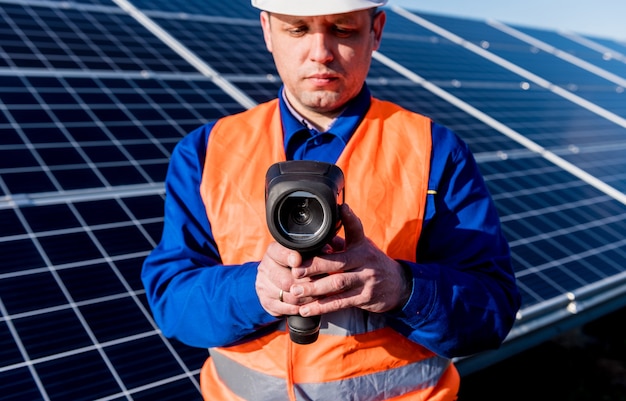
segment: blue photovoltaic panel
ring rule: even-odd
[[[115,3],[111,0],[73,0],[72,3],[76,5],[83,6],[83,5],[90,6],[88,5],[97,6],[109,6],[114,7]],[[49,3],[57,3],[61,5],[61,6],[65,6],[68,2],[65,0],[49,0]]]
[[[623,271],[622,263],[626,255],[625,241],[623,235],[626,215],[624,205],[593,188],[542,158],[536,156],[496,162],[482,162],[481,166],[500,212],[506,234],[512,248],[518,281],[523,292],[525,306],[535,305],[599,280],[608,278]]]
[[[522,149],[519,144],[504,136],[482,122],[472,117],[457,107],[443,100],[419,85],[403,82],[396,82],[381,84],[377,79],[371,78],[370,87],[375,96],[385,100],[391,100],[408,109],[420,111],[434,120],[449,127],[462,136],[473,150],[483,152],[492,152],[516,150]]]
[[[428,20],[448,29],[453,33],[479,44],[489,40],[487,48],[508,61],[523,60],[523,67],[530,69],[534,60],[538,66],[531,70],[545,79],[558,78],[550,71],[558,71],[566,79],[555,82],[567,88],[573,85],[580,89],[571,93],[581,98],[581,102],[573,101],[535,84],[497,64],[487,64],[483,57],[444,40],[426,40],[434,34],[422,27],[414,27],[390,15],[392,38],[387,37],[383,44],[382,52],[442,87],[462,100],[538,144],[553,151],[577,166],[598,174],[605,180],[623,191],[623,173],[626,169],[626,160],[614,154],[624,149],[626,142],[624,135],[626,120],[619,120],[626,115],[626,95],[612,82],[574,65],[562,69],[564,61],[548,54],[542,55],[540,59],[531,59],[538,54],[518,40],[481,22],[460,20],[444,17],[427,16]],[[582,101],[598,100],[599,94],[604,94],[605,104],[615,106],[605,110],[608,114],[615,113],[615,119],[608,119],[593,109],[583,107]],[[403,49],[408,40],[421,50],[417,53],[409,53]],[[439,69],[430,69],[428,63],[438,60],[441,64]],[[474,82],[481,74],[498,78]],[[455,61],[463,58],[463,68],[455,68]],[[451,82],[440,82],[440,74],[446,74]],[[430,58],[427,62],[419,54],[428,54]],[[589,84],[589,75],[594,78],[594,84]],[[394,33],[401,28],[404,35]],[[570,74],[566,72],[576,69],[580,70]],[[595,165],[588,161],[595,157]],[[602,102],[597,102],[596,106],[602,107]],[[475,152],[484,151],[474,147]]]
[[[513,161],[505,151],[506,160],[490,161],[481,164],[501,214],[512,247],[517,275],[524,295],[524,307],[546,301],[584,286],[620,273],[624,256],[623,245],[623,205],[579,180],[570,173],[535,155],[517,155]],[[624,160],[615,156],[606,161],[597,157],[605,156],[607,149],[602,145],[623,143],[624,128],[548,91],[532,85],[525,88],[518,84],[521,78],[511,73],[508,88],[503,83],[504,69],[493,64],[487,71],[478,57],[457,46],[455,52],[432,45],[435,41],[419,40],[420,45],[426,48],[422,54],[428,54],[434,59],[441,59],[443,66],[453,65],[451,60],[463,58],[465,66],[462,72],[450,71],[450,78],[457,81],[449,91],[463,100],[539,144],[557,152],[583,169],[592,168],[590,162],[582,163],[582,156],[597,158],[595,171],[602,167],[605,171],[601,177],[612,183],[623,182]],[[448,28],[456,34],[479,43],[489,38],[489,48],[507,49],[500,55],[507,58],[515,40],[497,34],[480,36],[475,31],[492,33],[489,27],[474,22],[430,17],[428,19]],[[382,51],[393,59],[405,58],[403,65],[415,65],[412,70],[421,71],[429,79],[439,79],[440,70],[430,77],[427,69],[417,65],[421,58],[403,51],[400,38],[395,52],[393,40],[384,42]],[[496,81],[484,81],[481,88],[464,78],[474,64],[482,73],[498,77]],[[602,217],[592,212],[600,203],[609,214]],[[539,70],[545,70],[546,58],[539,63]],[[405,30],[423,36],[421,30]],[[482,151],[473,146],[480,160]],[[586,72],[577,73],[576,77],[585,76]]]
[[[618,58],[619,52],[626,53],[626,48],[623,44],[599,40],[594,40],[599,46],[607,46],[607,52],[594,49],[584,45],[586,39],[575,35],[571,35],[550,31],[513,26],[521,32],[566,52],[595,66],[617,75],[623,78],[626,74],[626,63]],[[611,57],[610,48],[614,48],[615,55]]]
[[[579,136],[589,138],[588,131],[591,126],[598,132],[588,140],[593,140],[599,132],[610,131],[613,141],[624,129],[545,89],[533,84],[511,71],[446,40],[424,40],[425,35],[433,34],[414,24],[402,21],[402,16],[389,17],[392,34],[399,28],[414,35],[414,39],[409,35],[387,36],[383,42],[381,52],[429,80],[444,86],[450,86],[450,92],[497,119],[518,130],[523,127],[523,134],[530,136],[534,133],[551,133],[562,130],[571,135],[570,131],[580,126],[581,132]],[[405,47],[409,41],[419,52],[406,52]],[[463,60],[463,66],[458,66],[458,60]],[[438,63],[438,68],[432,68],[432,63]],[[555,144],[547,143],[541,145],[552,146]],[[538,64],[545,65],[545,59]],[[428,53],[428,58],[422,57]]]
[[[134,77],[90,76],[0,76],[0,96],[8,123],[0,125],[0,169],[4,183],[3,192],[14,194],[48,192],[142,184],[151,185],[163,182],[172,149],[184,135],[204,121],[242,110],[233,100],[207,80],[144,79],[138,75]]]
[[[262,36],[260,23],[256,19],[247,21],[215,19],[210,17],[176,18],[169,17],[163,18],[154,18],[157,23],[169,32],[173,32],[175,37],[188,48],[204,60],[214,69],[220,73],[228,76],[232,75],[263,76],[276,73],[271,54],[267,51],[263,41],[259,40]]]
[[[112,8],[109,12],[93,11],[79,7],[67,9],[62,3],[57,7],[4,4],[0,9],[0,26],[4,26],[3,43],[4,55],[2,63],[6,67],[86,70],[146,71],[195,73],[195,69],[132,18],[116,8]]]
[[[26,387],[28,362],[32,362],[49,399],[96,399],[117,394],[123,399],[122,388],[135,389],[135,399],[150,398],[155,390],[137,391],[139,387],[163,380],[164,389],[173,388],[185,399],[198,399],[194,376],[207,354],[171,342],[165,343],[150,318],[139,276],[142,260],[158,241],[162,225],[163,198],[159,195],[75,202],[66,202],[0,210],[2,221],[11,223],[2,226],[2,256],[12,252],[12,260],[21,261],[10,265],[3,263],[0,278],[1,309],[12,319],[0,326],[0,337],[6,340],[4,363],[11,365],[10,373],[24,379],[3,384],[3,394],[10,394],[18,399],[41,399],[33,382]],[[11,331],[19,332],[19,345],[11,335]]]
[[[607,38],[593,37],[586,37],[586,36],[582,38],[586,44],[593,46],[597,51],[603,55],[603,58],[612,59],[616,59],[620,60],[624,62],[626,55],[626,41],[620,41]]]
[[[586,65],[581,62],[573,63],[569,60],[559,58],[545,50],[540,49],[529,43],[505,33],[498,29],[479,21],[463,20],[447,17],[431,17],[428,20],[484,48],[522,68],[529,70],[543,78],[572,92],[616,114],[626,117],[626,105],[623,89],[620,84],[626,84],[626,79],[622,78],[617,83],[597,74],[596,70],[586,69]],[[570,52],[574,56],[582,61],[587,61],[597,67],[621,76],[626,76],[626,64],[613,60],[603,60],[602,55],[553,32],[546,32],[541,35],[537,34],[538,30],[527,31],[533,38],[541,40],[551,48],[555,46],[561,50]]]
[[[185,16],[216,16],[239,21],[247,25],[248,21],[241,20],[259,20],[259,11],[250,6],[250,0],[244,0],[213,1],[199,0],[178,1],[158,0],[140,0],[132,2],[135,6],[143,10],[148,14],[152,11],[169,13],[172,17],[183,14]]]
[[[281,84],[261,35],[258,13],[246,0],[221,2],[193,1],[135,1],[131,3],[173,39],[173,43],[126,12],[126,1],[0,1],[0,378],[0,400],[200,400],[198,373],[208,353],[164,338],[150,315],[140,277],[142,261],[159,241],[163,223],[164,179],[172,150],[184,135],[204,123],[276,97]],[[593,305],[598,293],[624,297],[619,287],[626,279],[626,207],[623,196],[626,189],[624,106],[624,65],[625,46],[609,39],[566,36],[552,32],[515,26],[518,31],[616,75],[610,79],[530,45],[519,36],[488,23],[415,13],[429,23],[417,22],[402,12],[387,8],[388,22],[381,50],[374,58],[368,81],[374,95],[422,113],[453,129],[470,145],[496,202],[511,249],[524,304],[511,338],[523,338],[545,322],[559,325],[562,311],[572,307],[571,298]],[[595,105],[591,108],[455,41],[452,34]],[[185,50],[198,57],[203,65],[193,64]],[[543,154],[526,141],[543,148]]]

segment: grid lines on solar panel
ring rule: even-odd
[[[599,45],[604,58],[609,59],[616,59],[623,63],[626,63],[626,44],[624,41],[609,39],[611,38],[589,37],[586,35],[576,35],[586,42],[590,40],[594,47],[596,47]]]
[[[149,15],[154,15],[150,10],[156,10],[160,12],[193,16],[199,15],[224,17],[232,19],[259,19],[259,11],[251,7],[249,0],[210,1],[202,0],[190,0],[175,2],[164,0],[136,0],[131,3]]]
[[[494,84],[502,83],[519,82],[520,78],[514,74],[488,61],[416,24],[394,13],[388,13],[388,31],[379,51],[410,70],[414,71],[430,81],[435,82],[442,81],[449,82],[453,80],[460,82],[476,81]],[[411,48],[410,52],[406,51],[407,47]]]
[[[474,153],[506,151],[523,148],[520,145],[448,102],[428,91],[419,85],[404,82],[380,84],[375,81],[369,84],[373,95],[384,100],[393,101],[410,110],[422,113],[440,124],[450,128],[466,142]]]
[[[232,20],[216,20],[212,18],[200,16],[183,18],[176,15],[168,15],[167,18],[153,18],[157,23],[167,31],[172,32],[176,38],[218,72],[227,76],[249,75],[277,75],[271,54],[266,49],[258,19],[242,21]]]
[[[591,48],[575,41],[571,39],[566,35],[558,32],[516,26],[512,26],[516,29],[522,32],[554,46],[560,50],[586,61],[598,67],[611,72],[622,77],[626,77],[626,60],[620,60],[612,55],[611,48],[615,48],[614,52],[616,57],[619,52],[617,42],[609,42],[605,40],[600,42],[606,44],[607,48],[603,50]],[[626,52],[626,47],[621,49]]]
[[[516,88],[470,87],[463,85],[459,87],[449,87],[449,92],[462,99],[475,107],[546,148],[574,146],[583,147],[591,144],[612,143],[623,140],[624,128],[552,93],[534,85],[526,87],[519,86]],[[591,130],[595,135],[588,135]]]
[[[446,59],[463,60],[463,64],[470,66],[468,72],[475,70],[473,74],[468,74],[475,79],[483,74],[498,78],[482,80],[484,85],[495,84],[500,81],[509,82],[519,82],[519,78],[511,79],[517,75],[510,72],[508,78],[491,62],[478,60],[477,56],[468,55],[460,46],[454,45],[432,33],[428,30],[412,22],[398,20],[399,16],[391,15],[393,23],[391,30],[400,29],[406,29],[404,34],[391,33],[391,42],[410,41],[420,53],[416,55],[408,54],[403,56],[402,52],[395,48],[382,48],[390,52],[395,50],[393,59],[403,60],[408,58],[408,63],[402,63],[411,67],[415,71],[429,71],[428,65],[423,63],[435,61],[440,64],[450,65],[452,71],[441,71],[448,75],[447,79],[454,79],[464,86],[468,80],[460,69],[454,68],[454,62]],[[609,95],[617,94],[615,85],[583,69],[539,51],[531,51],[532,47],[516,39],[482,23],[463,21],[457,24],[455,19],[427,16],[427,18],[445,22],[453,33],[466,34],[470,35],[467,40],[476,42],[477,45],[491,49],[502,49],[507,50],[509,54],[519,54],[523,56],[519,60],[523,66],[528,65],[528,61],[543,53],[546,62],[533,63],[531,70],[540,73],[542,68],[551,68],[551,76],[560,79],[565,79],[563,86],[578,90],[584,87],[598,91],[602,90]],[[436,82],[439,76],[427,75],[426,78]],[[450,47],[451,52],[443,51],[445,47]],[[489,37],[490,42],[486,41],[484,37]],[[405,32],[412,32],[411,36]],[[620,102],[613,102],[614,106]],[[463,29],[469,25],[471,28]],[[566,66],[569,70],[561,68]]]
[[[114,4],[112,0],[72,0],[72,3],[97,6],[113,6]],[[66,0],[48,0],[51,2],[57,2],[62,4],[66,3]]]
[[[616,143],[602,147],[597,148],[593,147],[587,147],[583,149],[575,148],[569,154],[563,155],[563,158],[573,163],[589,173],[623,193],[626,193],[626,161],[623,154],[626,150],[626,142]]]
[[[623,85],[626,81],[623,77],[619,82],[613,82],[598,72],[588,70],[584,64],[571,60],[566,60],[515,37],[482,22],[455,18],[427,15],[427,19],[446,29],[518,66],[530,71],[554,84],[558,85],[619,115],[626,117],[626,96]],[[566,46],[560,51],[566,51],[574,43],[552,32],[550,39],[558,38],[562,39],[556,45]],[[626,78],[626,64],[619,64],[623,67],[619,72]],[[533,33],[542,32],[536,29]]]
[[[207,353],[162,338],[150,316],[143,288],[139,280],[142,261],[158,240],[162,223],[163,198],[159,195],[58,203],[28,207],[0,209],[0,217],[11,224],[0,224],[0,247],[10,249],[14,260],[23,257],[22,262],[12,267],[2,263],[0,274],[0,339],[4,345],[0,369],[4,377],[21,377],[20,382],[3,385],[3,391],[30,399],[72,400],[122,397],[131,393],[134,399],[140,399],[168,387],[174,388],[189,399],[199,399],[197,373]],[[20,250],[38,253],[41,264],[29,265]],[[13,246],[20,243],[31,243],[30,247]]]
[[[483,162],[480,166],[500,214],[504,231],[510,243],[516,276],[524,294],[522,309],[551,299],[567,292],[572,291],[625,271],[622,261],[626,258],[626,240],[622,234],[626,229],[626,206],[593,188],[544,159],[536,156],[513,158],[496,162]]]
[[[525,90],[533,86],[520,76],[481,57],[462,47],[436,36],[420,26],[408,21],[402,21],[402,17],[391,14],[394,29],[403,29],[413,35],[389,35],[382,44],[381,52],[387,56],[434,83],[443,86],[451,86],[459,89],[468,88],[503,91],[509,88],[510,92],[504,92],[503,96],[522,96]],[[406,52],[407,41],[414,51]],[[564,101],[554,95],[555,101]],[[423,40],[417,40],[412,38],[426,38]],[[527,104],[531,104],[530,99]],[[437,68],[432,67],[436,64]]]
[[[580,149],[594,147],[596,157],[601,157],[609,147],[623,144],[625,128],[615,119],[606,118],[596,110],[562,97],[531,82],[526,82],[516,74],[481,57],[457,45],[436,40],[414,40],[415,37],[426,38],[425,28],[415,24],[406,26],[408,20],[393,25],[392,32],[401,27],[414,36],[401,35],[384,40],[381,52],[399,62],[409,69],[418,73],[456,97],[539,145],[562,155],[578,167]],[[470,28],[476,30],[480,23],[462,21],[460,28],[450,25],[463,33]],[[612,177],[619,176],[623,164],[619,163],[607,176]],[[406,42],[412,40],[417,53],[405,51]],[[480,74],[493,75],[497,79],[483,80]],[[498,31],[494,38],[508,36]],[[453,65],[463,59],[461,69]],[[440,63],[437,69],[427,64]],[[465,80],[466,74],[475,78]],[[623,109],[625,102],[617,102]],[[400,17],[391,15],[392,21]],[[436,18],[447,22],[446,18]],[[616,103],[615,96],[611,102]]]
[[[171,153],[177,142],[187,133],[210,120],[242,110],[240,106],[208,80],[175,80],[81,77],[0,76],[0,108],[7,120],[0,123],[0,133],[8,132],[0,140],[0,186],[5,194],[64,191],[91,188],[141,184],[155,184],[163,181]]]
[[[205,122],[243,110],[240,105],[109,0],[84,0],[76,2],[0,2],[0,306],[0,373],[7,381],[0,392],[20,399],[199,400],[198,374],[207,352],[164,339],[151,318],[140,274],[142,261],[160,239],[163,222],[163,181],[169,157],[179,139]],[[374,59],[369,76],[373,95],[398,102],[454,129],[472,148],[496,201],[512,251],[525,309],[550,303],[556,298],[624,273],[625,206],[522,147],[486,124]],[[382,52],[410,69],[612,185],[624,187],[624,164],[619,139],[622,133],[609,124],[540,89],[520,77],[389,11]],[[189,48],[220,74],[259,103],[276,97],[280,82],[261,34],[257,12],[247,0],[216,2],[197,0],[184,1],[140,0],[131,2]],[[576,87],[611,101],[603,86],[580,81]]]
[[[10,67],[60,69],[177,72],[195,72],[194,68],[132,18],[114,7],[107,12],[87,11],[79,8],[73,9],[55,7],[3,4],[0,8],[0,20],[3,26],[3,65]]]
[[[257,103],[263,103],[268,101],[277,97],[282,84],[282,82],[273,76],[269,77],[270,78],[248,79],[244,78],[240,79],[236,77],[231,77],[230,81],[237,85],[238,88]]]

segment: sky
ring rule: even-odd
[[[388,5],[396,5],[411,10],[483,20],[492,19],[505,23],[527,27],[569,31],[576,33],[626,41],[626,0],[487,0],[389,0]]]

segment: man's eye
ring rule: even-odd
[[[340,37],[348,37],[354,34],[354,30],[345,28],[337,27],[335,27],[334,30],[335,34]]]
[[[295,28],[291,28],[287,31],[291,34],[295,36],[299,36],[305,34],[307,31],[306,27],[297,27]]]

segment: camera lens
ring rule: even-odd
[[[275,163],[268,168],[265,185],[266,219],[270,233],[276,241],[287,248],[296,250],[308,257],[317,253],[338,233],[341,225],[339,206],[344,201],[344,176],[340,168],[331,164],[305,160],[293,160]]]
[[[278,208],[278,221],[280,228],[286,236],[295,241],[308,241],[316,237],[324,228],[327,223],[326,218],[322,204],[316,196],[310,193],[302,191],[296,191],[286,197]]]
[[[291,219],[295,224],[300,225],[305,225],[311,223],[311,212],[309,206],[309,199],[303,198],[297,202],[300,202],[293,208],[291,214]]]

